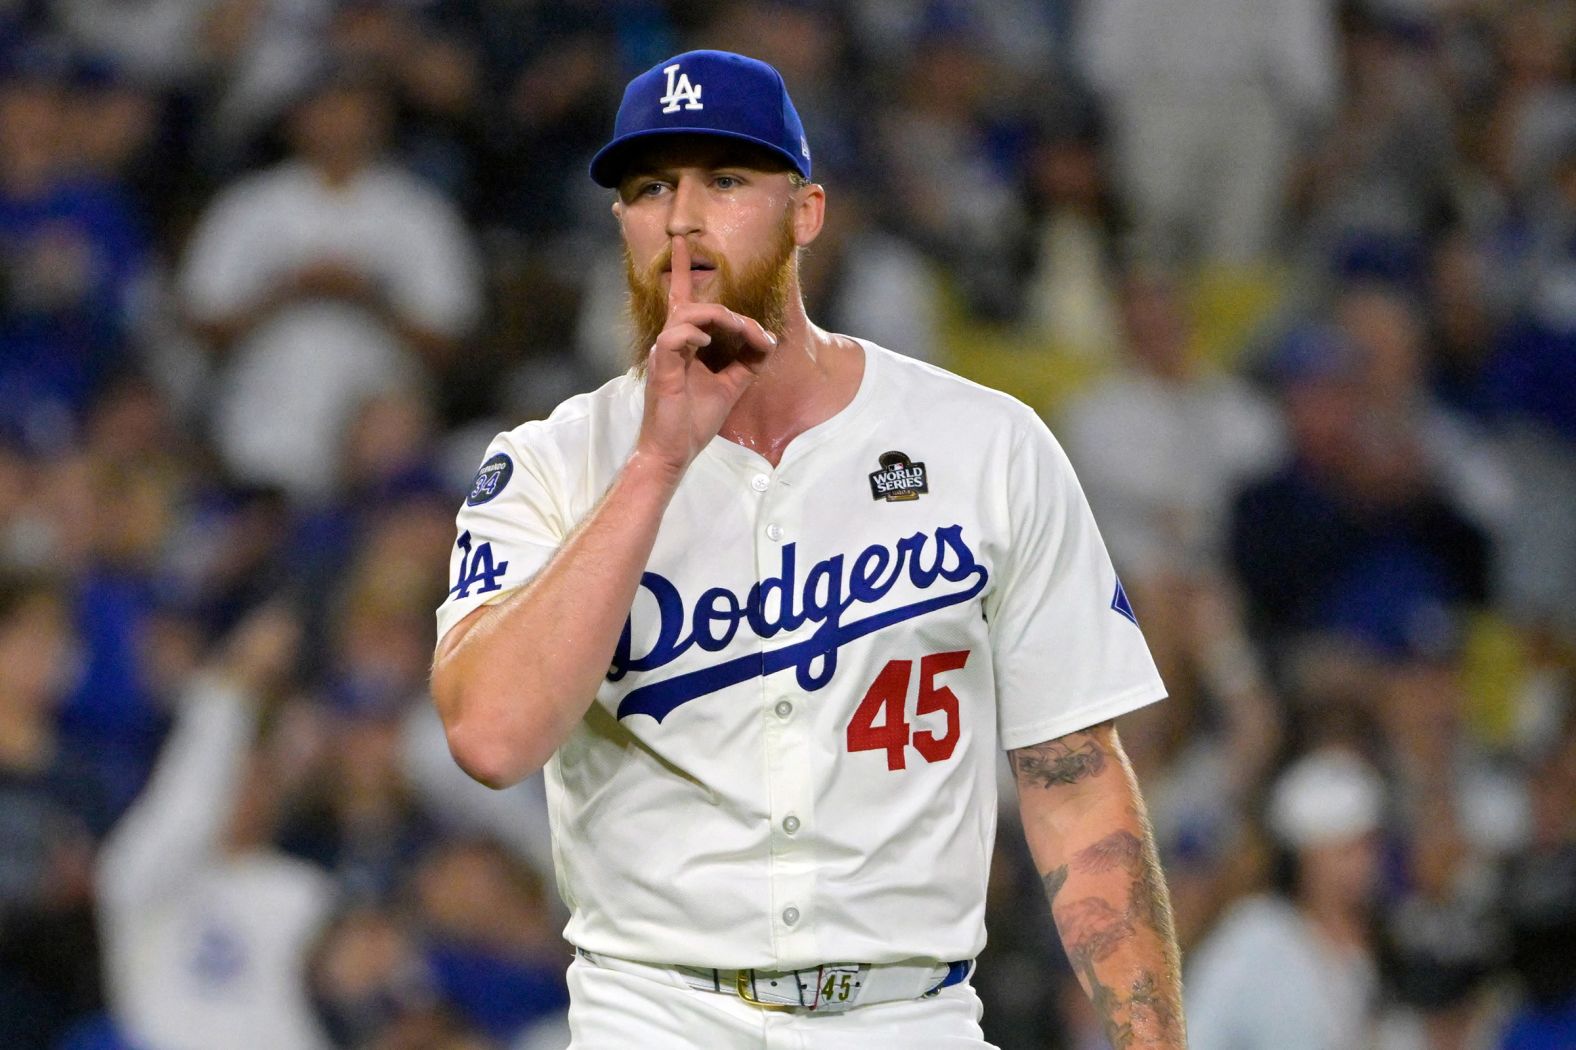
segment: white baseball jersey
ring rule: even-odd
[[[970,959],[983,947],[986,880],[995,830],[997,749],[1029,745],[1090,726],[1163,697],[1164,689],[1067,459],[1036,414],[1010,397],[862,341],[866,367],[856,396],[841,412],[793,439],[775,468],[753,451],[716,437],[691,464],[668,508],[611,667],[589,712],[546,766],[558,883],[572,913],[565,936],[586,950],[644,962],[712,967],[794,968],[824,963]],[[526,583],[604,493],[632,450],[643,413],[643,380],[630,373],[496,438],[459,516],[449,598],[437,612],[440,636],[472,610]]]

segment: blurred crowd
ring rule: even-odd
[[[623,270],[607,197],[585,175],[629,76],[692,45],[742,50],[779,67],[804,117],[830,214],[801,267],[812,318],[1014,392],[1043,412],[1076,465],[1173,697],[1120,726],[1152,807],[1185,948],[1195,1048],[1529,1050],[1576,1045],[1576,4],[1562,0],[240,0],[0,0],[0,1044],[10,1050],[555,1050],[565,1045],[562,924],[539,781],[495,795],[455,770],[424,689],[456,510],[489,437],[624,369]],[[1011,810],[1009,787],[991,889],[990,943],[977,974],[988,1036],[1005,1050],[1096,1050],[1104,1038],[1065,963]]]

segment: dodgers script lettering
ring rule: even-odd
[[[647,653],[632,653],[633,622],[627,619],[607,679],[616,683],[631,673],[657,671],[695,647],[707,652],[722,652],[744,628],[761,640],[796,630],[807,623],[820,625],[810,637],[772,650],[755,650],[716,664],[637,686],[622,698],[616,717],[646,714],[659,721],[684,703],[750,679],[794,668],[800,688],[813,692],[831,682],[840,647],[889,626],[973,599],[982,591],[990,575],[964,539],[960,524],[905,536],[892,545],[872,544],[850,560],[840,553],[809,566],[800,582],[795,543],[783,546],[780,571],[754,584],[744,598],[725,588],[709,588],[691,605],[668,578],[653,572],[644,573],[640,585],[657,603],[658,636]],[[920,592],[943,591],[907,604],[877,611],[859,620],[846,618],[851,608],[879,603],[904,579]]]

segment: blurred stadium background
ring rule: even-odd
[[[1187,950],[1195,1048],[1576,1048],[1576,5],[1558,0],[732,0],[0,0],[0,1047],[59,1050],[529,1050],[562,1047],[564,946],[538,785],[490,795],[452,769],[423,688],[455,511],[489,437],[622,370],[622,277],[607,197],[584,174],[629,75],[691,45],[741,49],[778,65],[801,108],[831,202],[827,232],[802,260],[812,317],[1013,392],[1043,412],[1077,466],[1174,697],[1121,726],[1151,801]],[[990,1038],[1006,1050],[1091,1050],[1106,1044],[1067,969],[1009,809],[1005,809],[979,985]]]

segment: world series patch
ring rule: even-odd
[[[928,493],[928,483],[925,463],[913,463],[905,453],[898,451],[887,451],[878,458],[882,468],[869,475],[873,499],[891,502],[903,502],[916,500],[921,494]]]
[[[501,492],[511,478],[513,467],[512,461],[506,453],[498,453],[486,461],[478,471],[471,490],[466,499],[468,505],[475,506],[489,501]]]

